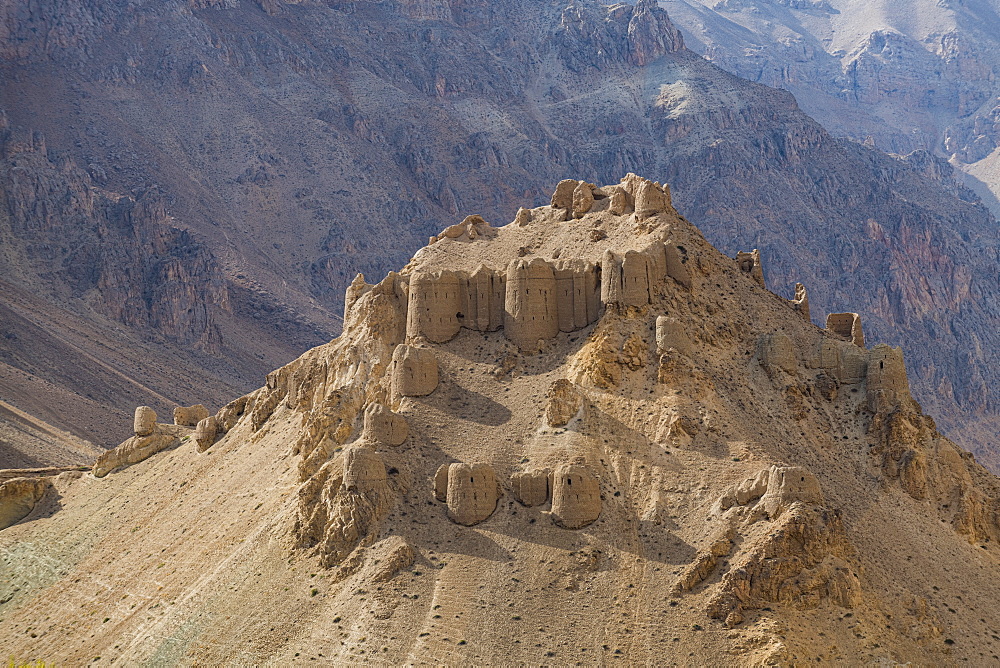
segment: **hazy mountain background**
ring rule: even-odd
[[[829,311],[861,309],[868,339],[904,345],[916,396],[951,436],[989,462],[997,424],[996,385],[998,244],[996,220],[933,148],[899,159],[853,141],[835,138],[803,112],[789,93],[735,78],[686,49],[666,13],[653,3],[607,7],[589,2],[359,2],[43,0],[0,3],[0,104],[5,110],[0,174],[1,398],[58,426],[108,446],[127,436],[133,406],[204,402],[211,408],[262,382],[263,373],[338,332],[343,289],[358,270],[376,278],[401,265],[431,234],[473,212],[499,225],[511,220],[519,203],[543,203],[564,176],[611,183],[631,171],[671,184],[677,208],[727,254],[760,246],[770,288],[789,296],[796,280],[807,285],[816,323]],[[692,4],[686,10],[707,22],[723,15]],[[917,146],[875,138],[876,147],[900,151]],[[756,34],[736,24],[719,21],[744,39]]]
[[[863,141],[870,136],[879,149],[904,154],[922,148],[947,159],[969,177],[968,181],[996,212],[1000,181],[997,146],[1000,142],[1000,92],[996,79],[1000,57],[1000,4],[994,0],[718,0],[664,0],[662,4],[685,35],[688,46],[723,68],[745,78],[792,91],[803,109],[834,134]]]

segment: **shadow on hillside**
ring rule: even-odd
[[[62,509],[61,498],[61,494],[50,484],[40,499],[19,518],[11,522],[7,528],[51,517]]]
[[[438,387],[434,393],[419,400],[451,417],[466,420],[485,426],[499,426],[508,422],[513,415],[507,407],[467,386],[460,384],[454,376],[442,370]]]

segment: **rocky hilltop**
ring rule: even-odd
[[[769,287],[791,298],[796,280],[808,283],[815,311],[860,312],[868,334],[908,349],[914,393],[941,418],[942,428],[984,457],[997,424],[996,386],[998,226],[972,193],[955,184],[948,165],[924,153],[901,160],[831,135],[800,111],[789,94],[732,77],[691,52],[667,14],[653,2],[608,6],[592,2],[344,2],[91,0],[76,2],[0,3],[0,105],[7,108],[10,127],[26,136],[44,132],[45,155],[17,157],[17,169],[40,170],[32,179],[51,180],[59,165],[76,165],[64,178],[98,192],[93,218],[80,187],[47,190],[48,230],[18,226],[26,251],[69,238],[88,252],[50,251],[59,263],[40,278],[61,296],[56,313],[97,310],[103,319],[92,339],[115,337],[114,354],[176,336],[173,350],[146,346],[140,358],[166,371],[183,366],[200,376],[193,389],[215,383],[248,390],[262,374],[339,331],[345,290],[357,271],[377,277],[402,264],[441,224],[470,211],[489,221],[510,220],[519,201],[530,207],[547,203],[553,184],[570,175],[603,184],[631,171],[672,183],[674,200],[724,253],[758,247]],[[114,391],[105,403],[123,407],[146,402],[162,413],[174,402],[217,404],[225,391],[159,398]],[[43,379],[81,405],[90,398],[57,377]],[[141,386],[160,376],[119,364],[114,369]],[[141,212],[139,227],[106,211],[103,203]],[[177,280],[169,295],[142,281],[159,276]],[[46,365],[16,361],[10,374],[34,374]],[[25,357],[23,338],[3,344],[13,357]],[[44,304],[32,310],[39,330],[49,329]],[[22,383],[14,396],[38,397],[38,387]],[[123,273],[115,264],[124,256],[142,269]],[[85,289],[95,283],[112,287],[106,297]],[[11,281],[33,295],[40,283]],[[113,252],[97,252],[104,242],[124,244]],[[206,356],[189,359],[194,345],[203,345]],[[44,419],[77,431],[57,414]],[[127,424],[120,412],[103,423]],[[73,342],[100,359],[90,343]]]
[[[295,663],[308,660],[400,664],[635,662],[662,665],[799,665],[803,663],[987,663],[998,660],[1000,619],[994,611],[1000,532],[1000,482],[944,436],[911,395],[902,350],[877,341],[856,312],[820,317],[807,282],[789,300],[768,290],[763,256],[755,249],[723,256],[675,209],[671,188],[630,174],[615,185],[563,180],[545,206],[518,209],[512,223],[496,228],[475,214],[439,232],[401,269],[372,284],[359,275],[347,290],[343,335],[268,375],[266,385],[211,414],[201,406],[176,410],[171,425],[146,406],[136,409],[132,437],[102,457],[92,472],[11,478],[0,484],[0,553],[7,578],[0,582],[0,639],[14,656],[68,663]]]

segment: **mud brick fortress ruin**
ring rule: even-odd
[[[552,346],[556,338],[591,328],[592,342],[606,313],[645,324],[653,340],[631,337],[610,358],[594,345],[584,345],[574,363],[575,377],[551,382],[545,408],[545,427],[569,429],[587,413],[587,387],[614,388],[628,372],[652,365],[658,383],[669,385],[696,371],[699,347],[728,345],[703,327],[688,307],[722,270],[763,291],[764,281],[759,251],[740,252],[734,260],[719,255],[672,207],[669,187],[630,174],[617,185],[599,187],[582,181],[562,180],[547,207],[519,210],[512,224],[497,229],[475,215],[433,237],[401,273],[392,273],[375,286],[358,276],[346,291],[344,340],[354,342],[349,360],[317,370],[317,349],[270,375],[266,386],[210,416],[200,407],[175,411],[175,425],[158,425],[150,408],[137,408],[135,436],[101,458],[93,470],[99,477],[192,436],[202,452],[243,419],[258,431],[281,404],[303,413],[304,432],[297,447],[304,490],[298,530],[304,545],[324,544],[332,562],[344,556],[368,527],[386,515],[395,491],[381,454],[411,439],[414,401],[434,395],[444,372],[440,352],[465,329],[485,336],[499,331],[514,349],[499,361],[493,377],[509,375],[511,359],[527,359]],[[780,299],[801,324],[798,331],[768,331],[756,322],[752,357],[771,377],[795,378],[803,368],[817,374],[817,392],[833,401],[840,386],[864,386],[869,411],[880,414],[911,401],[901,350],[882,345],[867,351],[858,313],[829,314],[824,331],[811,324],[806,288],[798,283],[793,300]],[[576,530],[595,522],[602,513],[601,471],[584,455],[514,469],[503,476],[487,461],[445,461],[425,482],[427,495],[444,505],[449,518],[462,526],[487,520],[507,492],[525,507],[551,505],[550,520],[559,527]],[[689,438],[699,429],[689,415],[666,417],[659,436],[672,440]],[[763,475],[757,495],[798,494],[793,487],[769,490],[766,480],[783,478]],[[327,405],[325,416],[316,414],[320,404]],[[333,480],[339,487],[322,494]]]

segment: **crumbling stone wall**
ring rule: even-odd
[[[759,249],[755,249],[749,252],[739,251],[736,258],[737,265],[742,273],[746,274],[762,287],[766,287],[761,262]]]
[[[391,380],[393,395],[403,397],[413,397],[426,396],[435,390],[439,382],[438,371],[438,365],[436,357],[431,349],[407,344],[401,344],[394,349],[392,361]]]
[[[622,284],[621,297],[624,304],[638,307],[650,303],[650,283],[648,271],[648,253],[630,250],[625,253],[622,263]]]
[[[437,343],[447,342],[457,335],[461,326],[460,316],[463,306],[463,297],[462,280],[457,272],[446,270],[432,272],[416,271],[410,278],[409,296],[407,314],[407,337],[411,339],[423,335],[427,340]]]
[[[190,407],[176,407],[173,412],[174,424],[179,425],[193,427],[197,425],[199,421],[208,417],[209,413],[206,407],[200,404],[197,404]]]
[[[550,495],[550,481],[552,473],[549,469],[538,469],[529,471],[515,472],[511,478],[511,489],[514,496],[522,505],[529,507],[543,505],[548,502]]]
[[[796,283],[795,288],[795,294],[794,298],[791,302],[794,308],[803,318],[807,322],[811,322],[808,297],[806,287],[801,283]]]
[[[826,325],[826,329],[838,336],[849,341],[862,348],[865,348],[865,343],[860,316],[856,313],[833,313],[827,315]]]
[[[156,425],[157,415],[151,407],[147,406],[140,406],[135,409],[134,416],[134,434],[138,436],[147,436],[154,432]]]
[[[672,202],[669,187],[649,180],[630,173],[622,179],[621,186],[634,201],[634,213],[636,221],[642,221],[663,212],[672,211]]]
[[[622,282],[622,263],[620,258],[610,250],[606,250],[602,256],[601,261],[601,301],[607,305],[623,303]]]
[[[556,295],[559,330],[565,332],[581,329],[596,321],[600,314],[600,302],[595,265],[581,258],[556,261],[554,272],[556,283]]]
[[[495,331],[503,326],[506,283],[504,275],[481,264],[467,279],[467,295],[461,311],[463,315],[461,319],[463,326],[480,332]]]
[[[669,316],[657,316],[655,331],[657,351],[661,355],[672,348],[685,355],[690,355],[693,346],[684,326],[677,318]]]
[[[380,403],[372,402],[364,411],[362,437],[364,441],[375,445],[398,446],[404,442],[409,435],[408,424],[405,417],[394,412]]]
[[[683,248],[669,241],[664,244],[664,249],[666,264],[666,274],[684,287],[690,290],[692,286],[692,280],[690,271],[687,265],[687,258]]]
[[[387,471],[382,457],[373,449],[365,445],[356,445],[345,449],[344,454],[344,471],[342,485],[343,490],[351,493],[366,494],[372,490],[381,488],[387,483]]]
[[[905,366],[902,349],[891,347],[885,344],[878,344],[869,352],[867,361],[866,390],[868,406],[873,413],[889,412],[902,404],[910,411],[913,402],[910,392]]]
[[[506,337],[524,351],[536,350],[538,341],[554,338],[559,331],[559,319],[556,300],[556,279],[551,265],[541,258],[535,258],[529,261],[521,259],[512,260],[507,268],[504,331]]]
[[[499,497],[499,488],[493,468],[487,464],[452,463],[447,470],[447,501],[449,517],[456,523],[468,526],[480,523],[492,515],[496,508]]]
[[[576,464],[562,464],[553,471],[551,484],[552,496],[552,518],[557,525],[569,529],[579,529],[592,523],[599,517],[602,507],[599,481],[587,466]]]
[[[828,337],[823,337],[818,344],[817,356],[812,360],[812,366],[822,369],[841,383],[848,384],[854,384],[862,382],[866,377],[867,357],[866,351],[850,343],[841,340]]]

